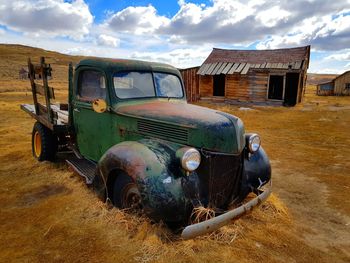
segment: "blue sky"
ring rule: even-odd
[[[350,69],[350,0],[282,0],[278,1],[264,0],[214,0],[206,1],[194,0],[164,1],[138,0],[134,1],[118,0],[11,0],[0,0],[0,43],[13,43],[34,46],[73,55],[131,58],[164,62],[183,68],[200,65],[209,54],[213,47],[233,49],[271,49],[311,45],[311,59],[309,72],[326,73],[341,73]]]

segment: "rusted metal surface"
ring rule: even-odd
[[[212,232],[230,223],[234,219],[240,217],[262,203],[268,198],[271,193],[271,180],[268,188],[256,197],[248,202],[233,210],[227,212],[219,216],[213,218],[206,221],[191,225],[187,226],[182,232],[181,237],[186,240],[187,239],[191,239],[196,237],[202,235]]]
[[[189,144],[195,147],[202,148],[213,151],[231,153],[238,153],[244,148],[244,143],[241,138],[244,133],[244,128],[240,119],[233,116],[229,117],[210,109],[177,101],[158,101],[141,101],[132,105],[128,104],[124,105],[120,103],[117,107],[113,109],[117,114],[135,118],[140,118],[158,123],[163,123],[174,127],[174,133],[178,133],[175,127],[183,127],[188,129],[188,141],[183,141],[182,144]],[[167,138],[173,141],[171,137]],[[170,129],[168,134],[171,134]],[[137,130],[132,132],[138,132]]]
[[[126,172],[131,177],[137,185],[142,197],[142,203],[145,213],[152,218],[157,221],[161,220],[169,222],[174,222],[185,221],[191,209],[191,200],[186,198],[186,194],[183,188],[184,180],[187,180],[185,174],[179,167],[175,165],[176,160],[175,156],[176,146],[171,144],[155,140],[142,140],[138,142],[123,142],[111,148],[101,159],[98,166],[104,187],[108,188],[109,180],[113,180],[113,176],[117,176],[119,170]]]

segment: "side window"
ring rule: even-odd
[[[79,97],[83,100],[93,101],[93,100],[101,98],[106,100],[106,84],[104,75],[100,72],[91,70],[87,70],[80,72],[79,78],[78,93]]]

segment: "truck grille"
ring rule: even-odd
[[[238,196],[242,177],[243,163],[242,154],[237,156],[231,155],[227,155],[219,153],[207,152],[202,151],[202,160],[200,166],[197,170],[197,173],[199,177],[200,198],[203,205],[213,208],[225,208],[234,198]]]
[[[180,127],[176,125],[169,124],[146,120],[138,120],[137,124],[137,128],[139,133],[147,136],[172,141],[179,143],[186,144],[188,143],[188,129],[183,127]]]

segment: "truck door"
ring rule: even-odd
[[[102,113],[95,112],[92,106],[93,102],[98,99],[104,99],[109,105],[109,99],[107,87],[107,82],[104,72],[84,67],[83,69],[78,69],[76,73],[75,86],[75,98],[73,104],[73,115],[78,147],[80,154],[86,158],[94,161],[98,161],[105,151],[109,148],[110,144],[111,131],[110,130],[111,116],[108,110]]]

